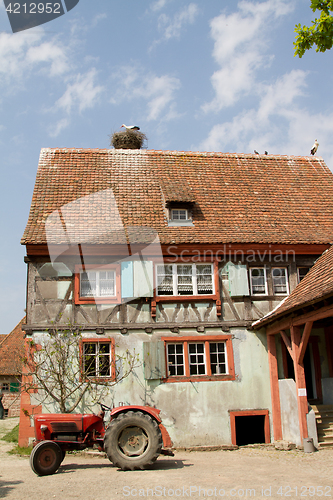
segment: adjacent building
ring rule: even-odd
[[[20,388],[22,369],[22,360],[24,345],[24,339],[25,333],[22,329],[22,325],[26,322],[24,317],[10,333],[0,340],[0,389],[3,396],[2,401],[5,417],[16,417],[20,415]]]

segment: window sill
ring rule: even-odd
[[[279,300],[288,296],[290,294],[283,294],[267,295],[269,294],[263,295],[259,295],[250,295],[250,299],[253,300]]]
[[[121,302],[119,298],[117,297],[104,298],[94,297],[84,298],[86,297],[80,297],[75,299],[75,304],[81,305],[84,304],[120,304]]]
[[[165,296],[161,295],[157,295],[154,297],[154,301],[157,302],[172,302],[193,301],[213,301],[218,299],[218,298],[217,294],[214,294],[210,295],[167,295]]]
[[[86,379],[87,381],[99,384],[99,383],[103,384],[104,383],[114,382],[116,381],[114,377],[110,376],[106,376],[102,377],[86,377]]]
[[[172,220],[168,220],[168,226],[170,227],[183,226],[187,226],[194,227],[194,224],[192,220],[184,220],[180,221]]]
[[[235,380],[235,375],[231,374],[226,374],[228,375],[210,375],[212,376],[206,375],[192,376],[188,377],[184,376],[172,376],[162,379],[163,384],[164,383],[168,383],[187,382],[191,382],[214,381],[212,382],[219,381],[231,381]]]

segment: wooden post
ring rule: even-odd
[[[308,437],[307,421],[306,416],[308,412],[308,408],[305,377],[304,368],[303,364],[299,364],[298,361],[300,352],[301,336],[300,327],[291,326],[291,339],[293,358],[295,376],[297,396],[299,421],[300,429],[301,441]]]
[[[274,441],[282,440],[281,408],[280,405],[279,387],[278,378],[278,371],[275,340],[275,335],[267,335],[268,359],[269,363],[270,379],[271,393],[272,407],[273,427]]]

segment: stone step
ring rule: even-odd
[[[328,411],[333,411],[333,405],[312,405],[312,409],[313,408],[315,412]]]
[[[329,441],[318,442],[319,448],[333,448],[333,440]]]
[[[333,424],[333,418],[328,418],[326,419],[317,419],[316,421],[317,427],[331,427]]]
[[[329,440],[333,440],[333,429],[331,429],[327,432],[322,432],[318,431],[318,439],[320,440],[324,440],[328,439]]]
[[[315,413],[316,423],[317,424],[318,442],[319,448],[333,448],[333,405],[313,405],[312,407]]]
[[[329,422],[319,423],[317,421],[317,429],[326,430],[333,429],[333,421]]]

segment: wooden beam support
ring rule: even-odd
[[[283,439],[282,433],[281,412],[279,389],[278,374],[278,368],[277,361],[275,340],[275,336],[271,336],[267,335],[268,356],[270,376],[271,397],[272,405],[273,431],[275,441]]]
[[[281,330],[280,333],[286,347],[291,357],[293,357],[292,349],[290,340],[288,336],[286,334],[284,330]]]
[[[296,326],[291,326],[291,340],[293,356],[294,368],[296,385],[298,408],[299,421],[301,441],[308,437],[307,420],[308,407],[305,378],[304,367],[298,363],[301,339],[301,335],[300,328]]]
[[[312,321],[308,321],[305,325],[300,345],[300,349],[298,354],[298,358],[297,360],[298,364],[303,365],[303,362],[305,353],[308,343],[309,338],[311,333],[313,323]]]
[[[305,324],[309,321],[313,321],[312,322],[332,316],[333,316],[333,305],[329,305],[331,306],[323,307],[316,311],[311,311],[298,317],[288,318],[271,325],[268,325],[266,329],[267,334],[272,335],[276,334],[283,330],[289,329],[292,325],[296,326],[300,326]]]

